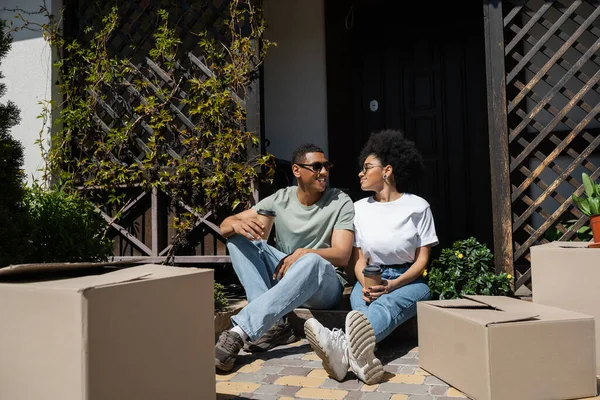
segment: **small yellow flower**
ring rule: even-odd
[[[423,277],[426,277],[428,273],[427,270],[428,269],[425,269],[422,274]]]
[[[462,253],[458,252],[457,252],[454,254],[458,257],[456,258],[462,259],[464,257]]]
[[[511,274],[507,274],[507,278],[510,279],[514,278],[513,277]]]

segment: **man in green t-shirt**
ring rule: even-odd
[[[335,268],[346,268],[352,250],[354,209],[352,199],[339,189],[328,188],[326,184],[332,164],[326,160],[323,150],[312,144],[304,144],[294,151],[292,158],[292,171],[299,185],[285,188],[264,199],[250,209],[226,218],[220,226],[221,234],[228,239],[227,245],[234,269],[246,291],[249,304],[242,311],[232,318],[233,328],[222,333],[215,347],[215,367],[222,371],[232,370],[237,355],[244,345],[254,342],[254,347],[263,350],[295,340],[291,327],[282,318],[296,307],[303,305],[310,308],[323,309],[333,308],[338,304],[343,288],[343,280],[337,273]],[[276,249],[260,239],[265,227],[257,217],[257,210],[275,211]]]

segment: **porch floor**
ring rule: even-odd
[[[217,399],[278,399],[282,400],[301,399],[354,399],[377,400],[453,400],[468,397],[464,394],[418,367],[418,349],[416,340],[390,343],[382,342],[376,354],[382,360],[386,373],[382,382],[376,385],[364,385],[350,371],[343,383],[330,379],[323,368],[320,360],[312,350],[306,339],[302,339],[290,345],[281,346],[264,353],[241,353],[232,372],[224,374],[216,374]]]

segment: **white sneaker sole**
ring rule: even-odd
[[[306,337],[312,349],[322,361],[323,367],[330,377],[341,382],[344,379],[348,371],[348,366],[344,367],[342,364],[342,360],[331,360],[323,346],[319,343],[318,336],[319,323],[316,320],[310,319],[305,322],[304,328]]]
[[[345,329],[348,341],[348,349],[350,357],[350,366],[359,379],[366,384],[371,385],[379,383],[384,376],[384,370],[380,360],[375,356],[374,351],[376,344],[376,340],[374,331],[368,319],[360,311],[352,311],[347,314],[345,325]]]

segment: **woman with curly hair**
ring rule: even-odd
[[[412,141],[406,139],[401,131],[385,130],[371,135],[359,157],[362,168],[359,174],[361,190],[374,192],[373,196],[355,202],[355,241],[349,268],[353,267],[357,281],[350,296],[352,311],[346,316],[345,331],[327,329],[314,319],[309,319],[305,324],[306,335],[315,352],[322,358],[324,368],[334,379],[343,380],[350,366],[359,379],[368,384],[380,382],[384,372],[382,365],[374,353],[376,344],[389,335],[393,330],[416,314],[416,302],[430,298],[430,291],[422,275],[429,261],[431,247],[439,243],[429,202],[419,196],[406,192],[408,183],[417,178],[423,166],[422,157]],[[366,287],[363,271],[368,264],[383,268],[382,284]]]

